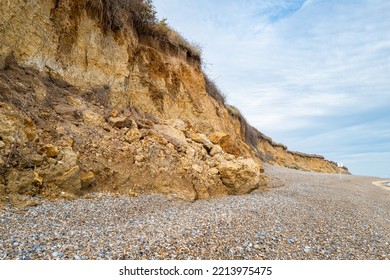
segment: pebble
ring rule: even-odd
[[[390,209],[389,196],[386,190],[371,185],[372,178],[349,176],[343,176],[344,180],[340,180],[338,175],[307,173],[274,167],[264,166],[268,175],[285,183],[285,187],[280,187],[264,192],[253,192],[247,195],[226,197],[188,202],[168,198],[162,195],[140,195],[136,197],[121,196],[117,197],[104,194],[96,194],[96,198],[69,201],[45,202],[39,206],[28,208],[21,214],[11,209],[0,212],[0,259],[70,259],[75,260],[106,259],[275,259],[390,259]]]

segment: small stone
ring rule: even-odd
[[[5,147],[5,143],[2,141],[0,141],[0,148],[4,148]]]
[[[55,146],[51,144],[49,144],[44,147],[44,149],[45,151],[48,156],[54,158],[52,157],[57,157],[59,153],[59,151],[58,147]]]
[[[54,257],[58,257],[59,256],[59,252],[53,252],[52,255]]]
[[[213,147],[211,149],[209,154],[212,156],[219,154],[221,154],[223,152],[221,147],[218,145],[213,145]]]
[[[190,135],[189,133],[189,138],[191,138],[191,140],[197,143],[203,144],[204,148],[208,151],[210,151],[213,146],[213,145],[207,137],[206,135],[199,133],[191,133]]]
[[[306,246],[304,249],[305,254],[306,253],[309,253],[311,249],[310,247]]]
[[[219,173],[218,169],[216,168],[210,168],[209,170],[209,174],[216,175]]]
[[[181,131],[184,131],[186,129],[186,125],[185,122],[179,119],[176,119],[172,122],[174,123],[171,123],[173,127]]]
[[[84,188],[86,188],[95,183],[96,179],[94,173],[92,171],[88,171],[90,172],[83,173],[80,178],[81,182],[81,186]]]
[[[28,147],[24,147],[22,150],[22,154],[25,156],[29,155],[31,152],[31,151]]]
[[[136,162],[142,162],[144,160],[144,156],[140,155],[136,155],[134,158]]]
[[[131,127],[131,120],[130,120],[126,117],[122,116],[124,117],[110,117],[109,119],[109,123],[114,127],[118,128]]]
[[[36,153],[33,154],[29,156],[29,160],[31,160],[34,164],[38,165],[42,164],[43,160],[44,160],[43,156]]]
[[[138,128],[134,127],[128,131],[125,135],[125,140],[130,144],[139,140],[141,140],[140,139],[142,135]]]
[[[252,247],[255,249],[260,249],[260,246],[257,244],[256,244]]]
[[[43,183],[43,178],[40,176],[38,172],[34,171],[34,184],[38,185],[36,186],[41,186]]]
[[[193,164],[192,167],[192,169],[196,171],[198,173],[202,173],[203,169],[202,167],[196,164]]]
[[[55,109],[56,113],[63,115],[67,114],[71,115],[72,114],[76,111],[77,111],[77,107],[65,104],[60,104],[56,106],[54,106],[54,111]]]
[[[113,118],[117,117],[119,113],[117,109],[113,109],[110,113],[110,117],[114,117]]]
[[[133,120],[132,123],[132,127],[136,127],[140,129],[150,129],[154,127],[154,123],[152,121],[145,119],[141,119],[143,120],[138,120],[136,124]]]
[[[48,164],[49,163],[51,165],[53,165],[57,163],[57,160],[52,158],[49,158],[46,160]]]
[[[95,126],[101,126],[104,122],[105,124],[105,119],[99,114],[89,110],[84,112],[83,113],[83,120],[85,124]]]
[[[292,238],[290,238],[289,240],[288,238],[288,243],[292,244],[296,241]]]
[[[192,133],[188,136],[190,136],[191,140],[195,141],[194,142],[203,144],[204,142],[208,140],[206,136],[207,135],[196,133]]]

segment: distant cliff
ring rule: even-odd
[[[336,164],[318,156],[288,151],[286,147],[273,141],[250,126],[235,108],[226,104],[214,84],[202,72],[200,52],[164,23],[157,21],[150,1],[90,0],[64,0],[8,1],[0,0],[0,198],[3,204],[25,205],[35,203],[34,197],[70,198],[96,191],[131,194],[159,192],[175,197],[193,200],[232,194],[243,194],[265,185],[262,173],[262,162],[310,171],[348,173],[347,169],[339,170]]]

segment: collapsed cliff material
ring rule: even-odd
[[[197,134],[190,125],[178,119],[157,121],[136,108],[128,108],[120,110],[105,107],[84,97],[79,90],[63,81],[55,80],[32,69],[12,64],[0,72],[0,100],[1,170],[1,184],[2,202],[22,206],[36,203],[35,197],[43,197],[54,198],[58,197],[73,198],[90,192],[105,191],[128,194],[160,192],[174,197],[191,200],[208,198],[231,194],[243,194],[264,185],[261,173],[261,162],[256,158],[237,156],[224,152],[220,146],[212,143],[206,135]],[[45,98],[40,100],[42,93]]]
[[[0,125],[0,164],[1,168],[0,195],[3,203],[36,203],[27,197],[75,197],[93,191],[107,191],[131,194],[157,192],[190,200],[232,194],[244,194],[263,185],[261,160],[289,167],[324,172],[339,172],[338,168],[332,163],[321,158],[291,152],[284,146],[276,143],[249,125],[238,111],[226,105],[222,96],[201,70],[200,53],[168,27],[156,21],[149,1],[80,0],[28,1],[17,0],[0,2],[0,69],[0,113],[2,117]],[[138,19],[133,9],[140,9],[143,20]]]

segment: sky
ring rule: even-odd
[[[342,163],[355,175],[369,175],[390,178],[390,1],[385,0],[186,0],[153,0],[159,18],[167,18],[168,24],[190,41],[202,46],[203,69],[227,96],[227,102],[240,110],[250,124],[276,141],[287,145],[290,150],[323,155],[330,160]]]

